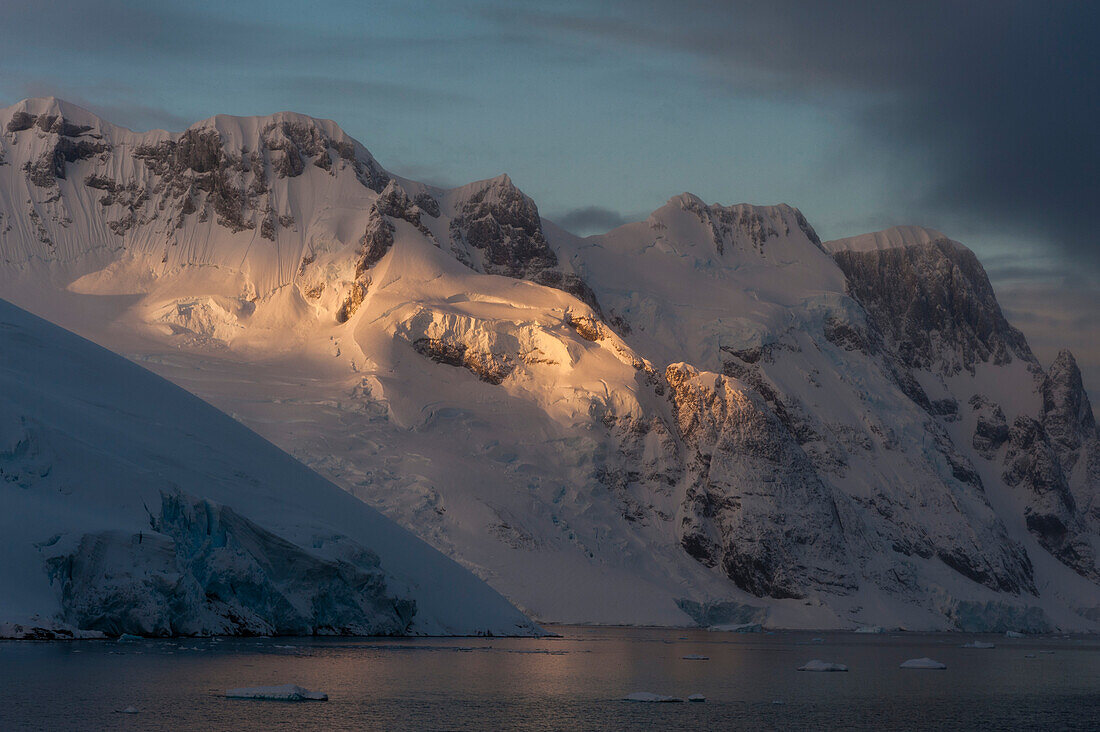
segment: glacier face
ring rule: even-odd
[[[480,580],[225,415],[133,364],[0,300],[0,492],[6,512],[0,518],[0,633],[21,637],[63,637],[89,630],[111,635],[310,634],[532,634],[539,630]]]
[[[689,193],[675,197],[645,220],[581,240],[542,219],[535,204],[505,176],[444,191],[393,175],[332,122],[286,113],[264,118],[214,117],[178,135],[124,131],[62,101],[30,99],[0,113],[0,243],[3,296],[132,357],[220,407],[469,568],[536,617],[555,621],[671,624],[697,621],[702,607],[754,608],[753,617],[779,626],[848,627],[858,624],[936,628],[1022,623],[1067,628],[1095,628],[1100,466],[1095,419],[1069,353],[1045,370],[1006,320],[976,256],[937,232],[910,226],[823,244],[801,213],[789,206],[709,205]]]

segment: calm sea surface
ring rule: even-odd
[[[957,634],[888,634],[816,633],[734,634],[691,630],[552,627],[560,639],[283,639],[152,641],[0,642],[0,730],[37,729],[232,730],[367,729],[481,730],[490,729],[703,729],[1100,729],[1100,639],[1093,637],[1011,639]],[[291,683],[330,694],[329,702],[292,703],[225,699],[226,688]],[[636,690],[676,696],[705,695],[706,703],[648,704],[621,700]],[[798,673],[797,667],[814,658],[848,664],[849,673]],[[900,670],[900,662],[925,655],[947,664],[947,671]],[[978,639],[995,643],[994,649],[964,649],[961,644]],[[710,660],[684,660],[687,655],[706,655]],[[138,714],[118,713],[131,705]]]

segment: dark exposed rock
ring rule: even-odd
[[[579,276],[560,271],[558,259],[545,237],[536,204],[518,189],[506,175],[492,181],[464,201],[450,224],[451,247],[457,252],[462,252],[465,244],[483,252],[483,272],[527,280],[573,294],[591,307],[602,317],[602,312],[594,292]],[[465,264],[473,266],[467,258]]]
[[[16,111],[13,115],[6,127],[7,132],[18,132],[30,129],[35,124],[36,116],[23,111]]]
[[[828,316],[824,322],[824,336],[830,342],[847,351],[858,351],[868,353],[872,352],[872,340],[863,328],[834,316]]]
[[[57,180],[66,179],[67,164],[87,159],[110,150],[110,146],[103,142],[83,140],[75,141],[59,135],[44,152],[33,162],[25,162],[24,169],[30,182],[39,187],[53,187]]]
[[[871,251],[841,251],[834,254],[834,259],[847,277],[850,294],[866,309],[878,330],[886,335],[904,365],[911,368],[929,369],[945,375],[952,375],[964,370],[973,373],[977,363],[1009,364],[1014,357],[1033,363],[1034,358],[1022,334],[1005,320],[985,272],[972,252],[946,238],[932,243]]]
[[[1069,475],[1074,469],[1079,459],[1081,448],[1097,441],[1097,426],[1091,404],[1085,391],[1080,371],[1072,354],[1067,350],[1061,350],[1057,356],[1041,385],[1042,405],[1042,425],[1059,458],[1064,474]]]
[[[1026,491],[1025,517],[1029,532],[1054,556],[1080,574],[1096,581],[1100,579],[1092,546],[1081,534],[1083,528],[1076,514],[1076,505],[1062,470],[1056,450],[1039,421],[1026,416],[1018,416],[1011,427],[1002,478],[1008,486]]]
[[[415,197],[414,202],[417,207],[424,213],[433,218],[438,218],[441,214],[439,203],[434,197],[425,192],[421,192]]]
[[[571,313],[567,315],[567,322],[582,338],[593,342],[601,340],[606,337],[601,323],[596,319],[592,317],[583,315],[576,315]]]
[[[558,262],[543,233],[539,213],[533,201],[525,195],[505,176],[466,198],[451,224],[451,236],[485,252],[485,272],[519,278],[526,278],[544,269],[556,266]]]
[[[368,284],[364,282],[354,282],[350,287],[347,295],[336,315],[337,322],[342,323],[347,322],[355,313],[364,300],[367,290]]]
[[[468,348],[464,343],[431,338],[419,338],[411,344],[420,353],[439,363],[466,368],[485,382],[498,385],[516,368],[512,358],[506,354],[487,353]]]
[[[378,210],[376,206],[371,208],[365,232],[359,243],[360,257],[356,265],[356,279],[361,278],[369,268],[381,260],[393,245],[395,228],[393,224],[383,215]]]
[[[688,468],[693,478],[682,505],[681,540],[685,550],[707,565],[717,565],[741,588],[758,596],[801,597],[810,588],[846,594],[857,584],[844,568],[847,551],[835,502],[830,489],[819,479],[811,463],[792,436],[759,396],[738,389],[724,377],[713,375],[703,378],[690,365],[671,365],[666,371],[679,432],[694,456]]]
[[[1009,430],[1004,413],[999,406],[993,403],[982,395],[974,395],[969,401],[970,407],[975,411],[976,423],[972,443],[975,450],[983,457],[987,459],[992,459],[1000,448],[1009,438]]]

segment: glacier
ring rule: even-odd
[[[0,300],[0,493],[6,510],[0,520],[0,635],[21,638],[73,638],[101,636],[269,635],[538,634],[540,629],[474,576],[230,418],[155,375],[91,343]]]

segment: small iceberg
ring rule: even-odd
[[[853,632],[859,634],[881,634],[885,632],[885,629],[881,626],[861,626],[856,628]]]
[[[227,690],[225,696],[230,698],[283,701],[327,701],[329,696],[325,693],[312,691],[293,684],[273,686],[244,687]]]
[[[1005,632],[1005,638],[1026,638],[1025,634],[1010,630]]]
[[[901,664],[899,668],[908,669],[919,669],[942,670],[947,669],[946,665],[927,657],[910,659]]]
[[[692,694],[687,697],[688,702],[698,703],[705,702],[706,700],[705,696],[701,694]]]
[[[995,644],[986,642],[978,641],[972,641],[974,642],[967,643],[962,646],[963,648],[978,649],[990,649],[995,648]]]
[[[847,672],[848,668],[846,665],[824,661],[819,659],[813,659],[797,669],[800,671],[823,672]]]
[[[744,623],[742,624],[721,624],[708,627],[710,631],[743,633],[758,633],[762,632],[762,623]]]
[[[124,633],[117,638],[117,642],[129,642],[140,641],[144,639],[140,636],[132,634]]]
[[[675,697],[662,695],[649,692],[633,692],[622,699],[628,701],[654,703],[681,703],[685,700]]]
[[[129,706],[121,710],[118,710],[118,713],[125,714],[138,714],[139,710],[135,707]]]
[[[701,655],[695,654],[691,654],[682,656],[682,660],[705,661],[710,660],[708,656]]]

